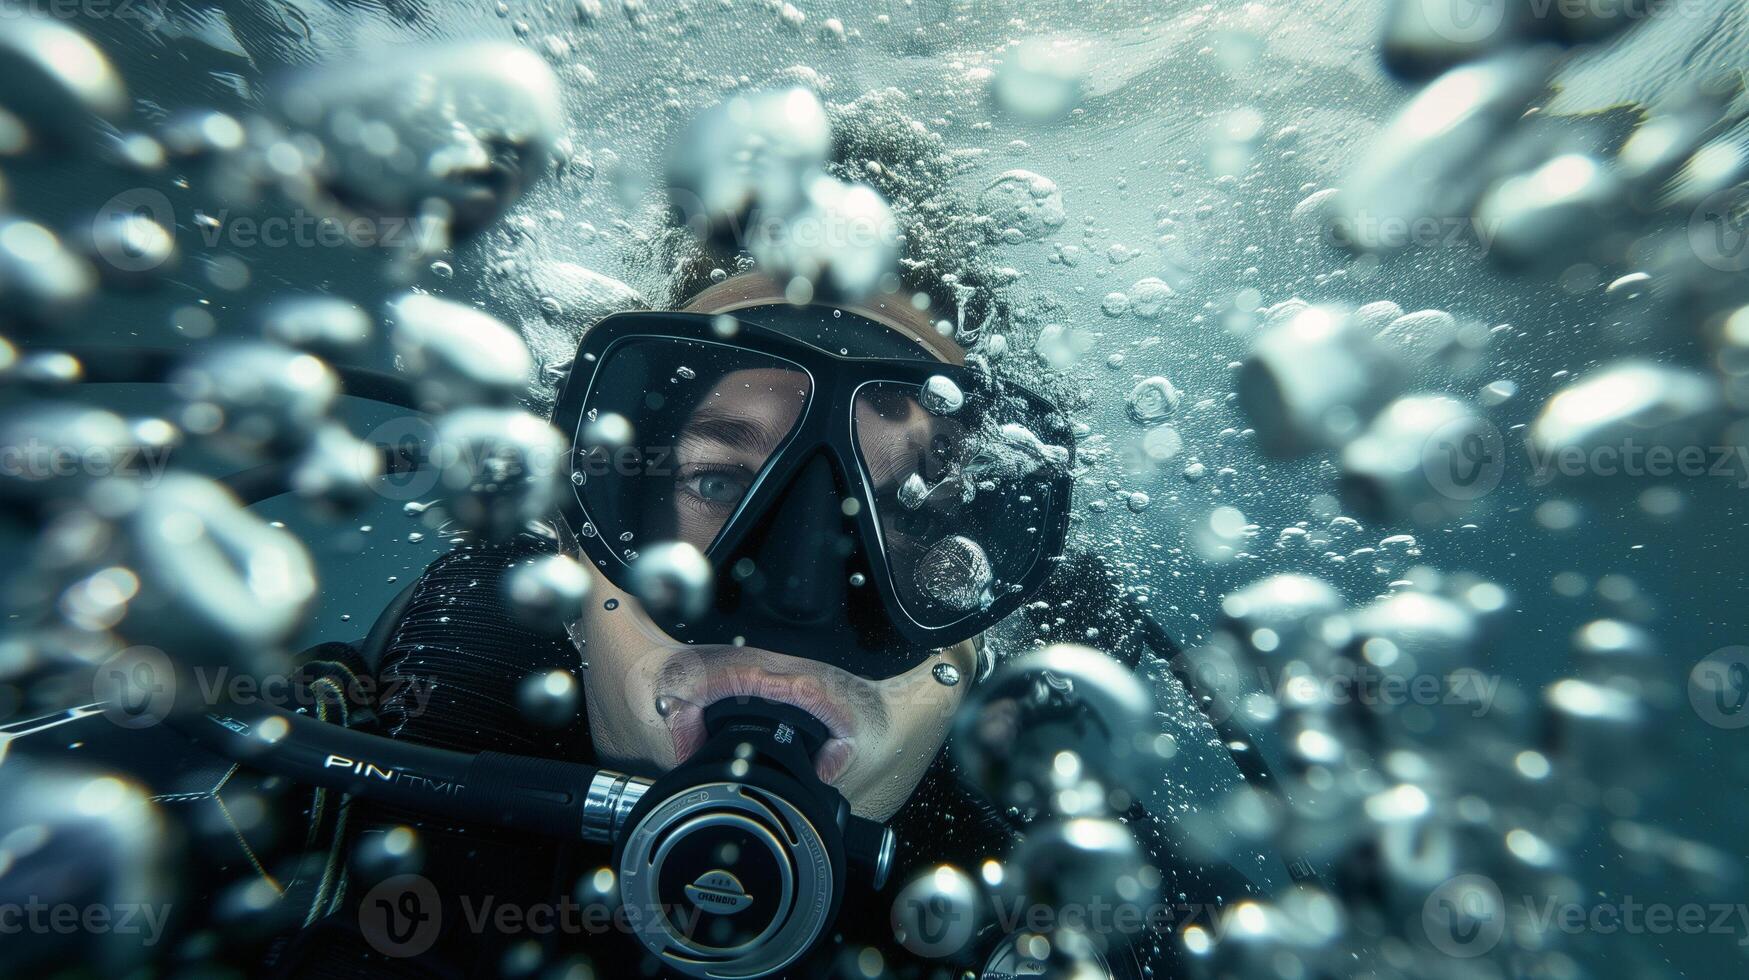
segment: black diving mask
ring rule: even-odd
[[[1043,584],[1066,541],[1075,449],[1067,419],[1046,398],[980,369],[941,362],[911,337],[848,310],[779,304],[720,314],[644,312],[611,315],[586,332],[555,408],[553,422],[572,442],[565,520],[588,557],[615,586],[638,594],[637,561],[656,546],[682,541],[701,552],[713,572],[710,600],[691,609],[644,603],[657,625],[683,642],[749,645],[824,662],[871,680],[886,679],[917,666],[935,651],[974,636],[1016,609]]]

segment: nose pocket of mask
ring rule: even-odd
[[[747,545],[730,561],[731,574],[741,580],[742,599],[775,623],[793,627],[824,627],[843,619],[849,599],[851,565],[866,565],[852,525],[842,512],[846,490],[824,451],[806,460],[761,519],[762,526],[747,538]]]
[[[811,450],[801,447],[763,476],[746,523],[732,521],[710,559],[714,570],[714,594],[708,614],[679,621],[675,615],[652,613],[659,627],[688,642],[735,643],[823,662],[870,679],[886,678],[908,666],[911,647],[895,626],[880,589],[873,554],[879,542],[865,540],[857,518],[863,506],[845,503],[857,498],[844,459],[825,444]]]

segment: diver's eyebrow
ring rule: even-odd
[[[775,444],[779,437],[769,426],[758,420],[720,415],[699,415],[689,420],[681,432],[681,438],[699,438],[738,448],[762,450]]]

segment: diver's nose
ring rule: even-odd
[[[813,456],[797,473],[740,555],[753,561],[753,574],[747,584],[747,598],[756,610],[785,625],[802,626],[823,624],[843,619],[848,599],[849,565],[858,548],[844,511],[845,488],[824,453]]]

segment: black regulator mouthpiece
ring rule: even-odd
[[[766,976],[786,968],[813,947],[835,921],[851,872],[882,888],[893,861],[893,833],[878,823],[852,815],[844,798],[815,775],[814,759],[830,734],[818,720],[793,706],[756,698],[735,698],[705,709],[706,745],[651,787],[630,815],[615,852],[625,914],[644,945],[674,969],[692,976],[734,979]]]

